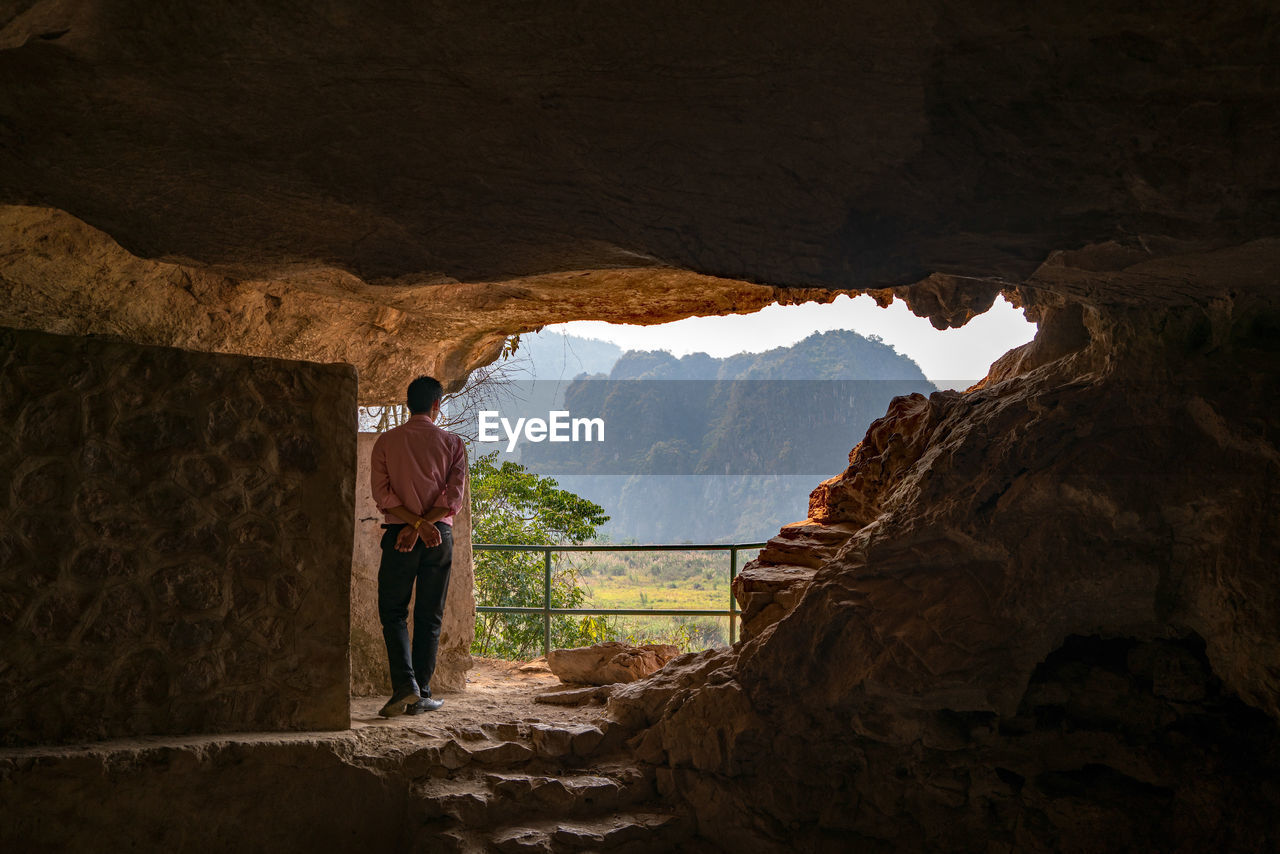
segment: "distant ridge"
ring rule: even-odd
[[[897,394],[935,391],[917,364],[882,341],[845,330],[816,333],[791,346],[719,359],[699,352],[678,358],[665,351],[625,351],[605,342],[555,335],[520,342],[539,388],[556,379],[556,398],[572,411],[604,412],[608,423],[626,424],[640,446],[630,447],[624,475],[576,474],[592,470],[591,454],[606,454],[605,449],[581,445],[525,444],[519,460],[531,470],[558,478],[563,486],[604,506],[613,518],[603,531],[614,541],[670,542],[767,540],[782,525],[806,516],[808,494],[823,478],[843,471],[849,451]],[[776,471],[822,471],[824,476],[775,474],[713,475],[744,455],[752,459],[766,458]],[[759,381],[786,381],[784,403],[759,393]],[[822,397],[852,386],[825,381],[856,381],[857,394],[835,402]],[[666,386],[664,381],[701,381],[691,385]],[[574,368],[582,368],[569,383],[562,381]]]
[[[851,330],[836,330],[815,333],[788,347],[780,347],[759,353],[744,353],[722,358],[696,353],[678,358],[665,351],[627,351],[617,359],[610,373],[610,379],[688,379],[711,380],[761,379],[778,380],[927,380],[917,363],[877,338],[863,336]]]

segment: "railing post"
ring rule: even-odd
[[[729,633],[731,646],[736,643],[737,637],[737,616],[736,599],[733,593],[732,586],[737,575],[738,553],[738,548],[735,546],[730,549],[730,565],[729,608],[730,612],[729,621],[730,629]]]
[[[551,641],[551,589],[552,567],[552,553],[550,548],[545,548],[544,553],[544,586],[543,617],[544,640],[543,647],[544,656],[549,656]]]

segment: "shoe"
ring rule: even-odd
[[[405,715],[417,715],[425,712],[438,710],[443,704],[442,700],[431,698],[421,698],[415,703],[409,704],[405,710]]]
[[[394,717],[405,713],[406,704],[411,704],[418,700],[418,692],[416,688],[410,688],[396,692],[392,697],[380,710],[379,714],[384,717]]]

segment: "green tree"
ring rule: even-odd
[[[471,465],[473,543],[541,545],[579,544],[595,537],[597,528],[609,520],[601,506],[558,487],[556,480],[531,473],[522,466],[510,461],[495,465],[496,453],[478,457]],[[544,589],[544,560],[542,552],[504,551],[475,551],[474,558],[477,605],[541,607]],[[531,658],[541,652],[543,631],[540,616],[477,612],[472,654],[518,659]],[[608,626],[599,618],[558,615],[552,618],[552,646],[567,647],[590,644],[602,640]],[[576,568],[553,554],[551,607],[579,608],[587,597]]]

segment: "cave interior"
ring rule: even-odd
[[[1022,4],[949,0],[833,4],[576,2],[153,4],[132,0],[15,0],[0,7],[0,570],[0,845],[6,850],[249,850],[638,851],[1280,851],[1280,619],[1280,15],[1269,1]],[[353,548],[359,548],[356,406],[397,399],[407,379],[428,372],[456,388],[512,335],[579,318],[645,324],[861,294],[906,304],[940,330],[963,325],[1003,295],[1039,325],[1035,340],[1002,356],[975,388],[897,398],[810,498],[808,518],[780,529],[756,562],[758,618],[734,647],[692,654],[614,692],[596,722],[509,721],[406,741],[351,727]],[[453,637],[464,674],[467,614]]]

